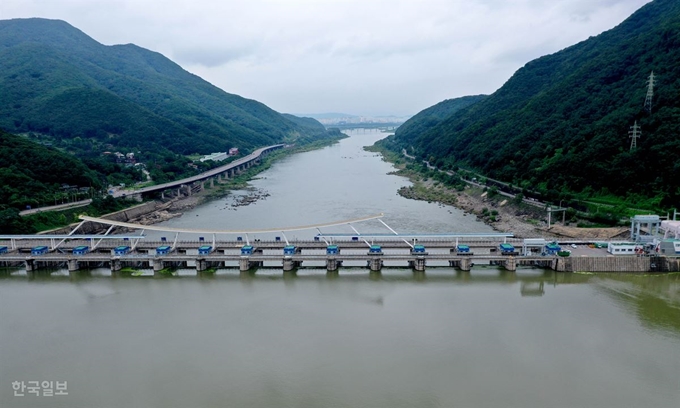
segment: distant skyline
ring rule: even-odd
[[[469,95],[492,93],[506,82],[515,71],[531,60],[560,50],[616,26],[650,0],[418,0],[261,0],[235,1],[57,0],[1,0],[0,19],[39,17],[64,20],[105,45],[132,43],[161,53],[186,69],[228,92],[260,101],[280,112],[305,113],[341,112],[354,115],[375,116],[385,115],[408,116],[445,99]]]

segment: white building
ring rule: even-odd
[[[642,246],[633,242],[609,242],[608,247],[606,251],[614,255],[634,255],[637,253],[636,250],[639,252],[641,250]]]
[[[219,161],[225,160],[228,156],[226,152],[216,152],[218,153],[213,153],[204,157],[200,159],[200,163],[208,160]]]

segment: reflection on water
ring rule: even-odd
[[[129,276],[111,277],[108,270],[81,271],[76,277],[60,271],[31,278],[21,271],[1,274],[0,285],[0,373],[0,401],[2,407],[83,406],[217,407],[222,406],[367,406],[390,407],[431,406],[514,406],[521,407],[630,406],[672,407],[678,400],[680,328],[680,275],[567,274],[537,269],[521,269],[515,273],[489,267],[463,272],[448,268],[429,268],[424,274],[392,267],[373,275],[365,269],[344,269],[328,274],[323,269],[304,269],[285,274],[273,269],[242,275],[234,270],[220,270],[214,275],[198,278],[193,270],[181,270],[176,277]],[[70,395],[60,400],[18,399],[12,396],[11,381],[40,379],[69,380]]]
[[[381,272],[371,272],[364,268],[344,268],[339,271],[328,272],[324,269],[303,268],[290,272],[284,272],[275,268],[253,270],[243,273],[233,269],[221,269],[214,273],[197,276],[194,269],[181,269],[161,279],[197,280],[203,283],[214,281],[226,282],[237,281],[241,284],[255,284],[259,281],[281,281],[286,284],[302,279],[319,282],[324,280],[331,281],[339,280],[352,282],[373,281],[413,283],[472,285],[511,285],[517,287],[520,297],[540,297],[548,295],[560,285],[586,285],[614,300],[620,307],[636,316],[644,327],[670,334],[680,335],[680,273],[661,274],[565,273],[559,273],[548,269],[522,268],[515,272],[489,267],[474,268],[472,272],[443,267],[430,269],[426,272],[418,272],[410,269],[386,268]],[[123,273],[114,278],[108,269],[82,270],[75,274],[59,269],[43,270],[30,276],[20,269],[0,268],[0,280],[27,281],[38,283],[73,283],[87,298],[94,299],[112,295],[118,292],[98,286],[84,285],[93,282],[104,282],[109,279],[158,280],[150,270],[141,270],[139,274]]]
[[[674,272],[673,274],[636,276],[614,275],[597,282],[598,290],[614,300],[627,310],[634,314],[645,328],[666,334],[677,336],[680,332],[680,274]]]

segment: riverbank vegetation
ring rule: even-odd
[[[530,237],[539,233],[548,237],[555,233],[574,237],[592,234],[611,237],[620,234],[619,227],[628,225],[628,216],[637,214],[634,210],[619,206],[594,203],[583,204],[577,208],[568,208],[565,213],[553,213],[551,226],[562,224],[559,232],[548,230],[548,216],[547,207],[552,205],[526,199],[521,189],[512,188],[513,194],[508,194],[508,185],[502,185],[502,189],[487,180],[476,173],[459,169],[457,172],[440,170],[423,162],[385,148],[380,143],[364,148],[369,151],[382,153],[383,160],[393,163],[397,169],[392,173],[409,178],[413,185],[399,189],[398,193],[406,198],[451,205],[475,216],[498,231],[511,232],[519,236]]]

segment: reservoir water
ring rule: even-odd
[[[22,271],[0,272],[0,407],[94,407],[642,407],[677,408],[680,404],[680,275],[567,274],[537,269],[520,269],[514,274],[490,267],[474,268],[469,274],[448,268],[429,268],[423,277],[407,269],[388,269],[375,276],[360,268],[344,268],[336,275],[326,275],[325,269],[303,269],[289,276],[273,269],[241,277],[237,270],[221,270],[213,276],[200,278],[189,272],[165,279],[147,276],[111,278],[107,270],[93,270],[73,279],[65,270],[31,279]],[[400,198],[395,191],[409,181],[387,174],[393,167],[362,148],[385,135],[361,130],[336,145],[321,150],[294,155],[277,162],[251,185],[269,196],[253,205],[233,208],[234,195],[202,205],[165,225],[232,229],[281,227],[328,222],[385,212],[384,221],[399,232],[491,232],[489,227],[454,208]],[[42,382],[67,382],[67,395],[45,396]],[[384,226],[374,221],[354,225],[363,232],[387,232]],[[21,397],[14,388],[40,381],[39,396],[24,389]],[[313,236],[318,231],[302,231],[289,234],[289,238]]]

